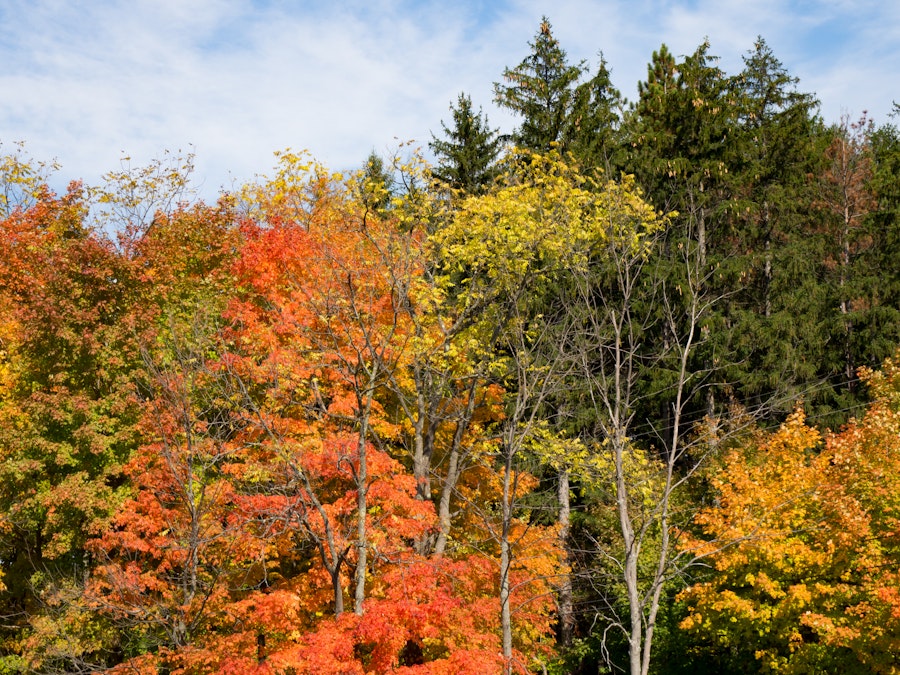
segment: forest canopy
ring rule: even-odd
[[[51,190],[60,168],[31,158],[23,143],[0,151],[0,673],[632,673],[896,673],[900,634],[900,485],[900,134],[895,126],[846,117],[830,124],[761,37],[748,51],[741,73],[723,73],[709,43],[678,59],[663,45],[653,53],[636,102],[623,99],[606,64],[571,63],[544,17],[522,61],[498,75],[495,100],[519,120],[514,130],[495,129],[468,94],[460,93],[430,144],[431,164],[411,145],[363,158],[358,171],[336,173],[304,152],[278,151],[273,170],[207,204],[192,189],[193,156],[173,153],[140,168],[125,163],[95,186],[73,181],[62,195]]]

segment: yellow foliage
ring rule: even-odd
[[[521,151],[513,159],[513,169],[507,180],[485,195],[467,197],[451,206],[446,226],[436,232],[432,240],[444,259],[454,264],[441,279],[446,286],[457,285],[474,302],[481,300],[484,293],[504,297],[515,296],[527,282],[529,290],[563,270],[572,270],[585,265],[604,243],[614,239],[618,245],[641,250],[648,246],[650,236],[664,226],[665,220],[643,199],[632,177],[626,176],[621,182],[605,181],[581,174],[576,167],[568,165],[555,152],[544,155]]]
[[[96,205],[95,216],[104,227],[120,231],[124,233],[138,231],[149,226],[158,212],[168,214],[178,207],[187,204],[196,194],[196,189],[192,186],[191,177],[194,167],[194,156],[192,152],[185,153],[165,151],[162,157],[153,159],[144,166],[133,166],[131,157],[123,155],[120,160],[120,170],[107,172],[103,177],[103,185],[89,189],[90,195]]]
[[[23,142],[17,142],[12,153],[0,155],[0,218],[5,218],[18,208],[24,210],[37,203],[43,194],[49,177],[60,167],[57,162],[44,162],[36,161],[28,155]]]
[[[722,469],[713,479],[717,503],[702,510],[695,519],[704,536],[683,541],[683,548],[710,557],[717,573],[706,582],[695,584],[680,595],[689,611],[680,628],[700,634],[720,647],[751,648],[764,672],[792,673],[823,672],[820,658],[842,659],[826,667],[828,672],[839,672],[842,667],[866,668],[868,672],[893,672],[893,656],[900,645],[900,598],[897,572],[898,477],[900,468],[900,375],[891,360],[880,373],[864,371],[875,398],[862,420],[852,420],[842,432],[823,437],[806,423],[799,409],[776,432],[726,454]]]

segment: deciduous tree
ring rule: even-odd
[[[863,371],[862,376],[870,385],[874,399],[862,418],[852,420],[841,432],[824,437],[806,424],[802,411],[795,412],[776,433],[762,434],[756,443],[727,452],[721,470],[712,477],[717,502],[701,511],[697,518],[703,536],[690,544],[708,550],[715,571],[681,595],[689,611],[681,626],[699,638],[694,647],[700,659],[706,659],[719,668],[745,670],[755,660],[755,671],[786,673],[825,672],[892,673],[899,630],[896,608],[896,492],[894,487],[898,422],[898,371],[894,361],[888,359],[882,372]]]

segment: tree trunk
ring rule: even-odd
[[[500,581],[499,596],[501,607],[502,652],[504,660],[504,675],[512,675],[512,633],[509,572],[511,567],[512,557],[509,535],[512,513],[512,449],[507,445],[506,452],[506,459],[504,467],[501,540]]]
[[[570,524],[570,488],[568,471],[562,470],[559,474],[558,496],[559,514],[558,518],[560,546],[565,553],[566,562],[568,569],[561,582],[558,601],[559,627],[559,644],[563,647],[571,646],[574,630],[574,622],[573,593],[571,567],[573,561],[569,544]]]
[[[466,409],[457,424],[449,455],[447,474],[442,489],[438,509],[438,520],[439,530],[435,544],[434,553],[436,557],[442,556],[446,549],[452,524],[451,519],[451,506],[452,496],[457,482],[461,473],[462,451],[462,444],[464,436],[475,409],[476,395],[476,382],[473,380],[468,389]]]
[[[643,636],[643,615],[641,610],[640,593],[638,574],[638,562],[640,550],[640,542],[636,539],[628,501],[628,487],[626,483],[624,460],[625,446],[626,442],[620,425],[614,423],[613,447],[616,477],[616,503],[621,533],[623,537],[624,551],[623,579],[625,584],[629,608],[629,662],[631,675],[641,675]]]
[[[365,403],[360,402],[361,413],[358,446],[358,465],[356,478],[357,486],[357,544],[358,555],[355,578],[354,612],[361,616],[364,612],[365,586],[367,567],[367,496],[368,490],[367,479],[367,447],[368,425],[372,402],[372,389],[376,373],[372,373],[368,384],[369,390],[366,395]]]
[[[336,617],[340,616],[344,611],[343,591],[340,579],[340,570],[341,566],[339,562],[337,566],[329,570],[333,587],[334,599],[334,612]]]

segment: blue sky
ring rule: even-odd
[[[792,75],[800,78],[800,90],[817,94],[826,122],[867,110],[877,123],[888,122],[893,100],[900,100],[900,3],[888,0],[535,0],[319,0],[3,0],[0,4],[0,96],[0,153],[22,140],[34,158],[60,161],[60,177],[97,185],[103,172],[117,168],[124,152],[138,165],[169,151],[192,150],[196,155],[196,178],[205,197],[271,170],[274,150],[305,149],[336,171],[359,166],[372,149],[386,155],[402,140],[425,146],[461,90],[486,111],[493,126],[511,129],[515,121],[492,104],[492,86],[505,69],[522,61],[544,13],[573,63],[583,59],[595,68],[601,49],[612,71],[613,83],[632,100],[653,51],[665,42],[676,56],[692,52],[706,36],[726,73],[738,72],[757,35],[762,35]]]

